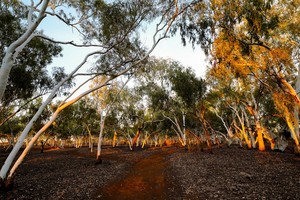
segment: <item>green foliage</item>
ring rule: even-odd
[[[86,125],[87,126],[89,126],[92,133],[93,134],[97,134],[98,130],[99,132],[100,117],[96,110],[89,101],[88,99],[85,99],[75,104],[72,104],[62,111],[56,120],[52,128],[53,131],[55,135],[59,136],[61,138],[66,138],[72,135],[87,135]],[[56,106],[52,107],[55,108]]]
[[[205,81],[202,79],[197,78],[194,72],[189,68],[183,69],[185,68],[179,68],[179,67],[174,69],[170,75],[170,80],[172,84],[172,90],[174,90],[178,96],[179,97],[181,98],[184,103],[186,107],[195,107],[196,103],[200,101],[200,99],[204,96],[206,89]]]
[[[86,15],[93,17],[81,24],[82,27],[85,32],[85,38],[87,42],[91,39],[97,38],[101,42],[106,45],[113,44],[117,41],[122,40],[130,35],[128,34],[139,26],[141,21],[144,21],[152,19],[155,8],[152,1],[145,0],[141,1],[133,0],[135,1],[122,1],[122,0],[106,2],[101,0],[95,1],[85,1],[80,3],[78,10],[79,10]]]
[[[196,107],[200,100],[204,97],[206,90],[206,85],[204,80],[197,78],[194,72],[189,68],[185,68],[176,61],[151,58],[149,63],[144,68],[144,70],[136,79],[137,90],[143,98],[142,98],[146,103],[148,111],[152,116],[152,120],[159,123],[155,123],[157,130],[171,130],[172,123],[168,120],[162,120],[167,116],[172,118],[177,117],[181,124],[183,112],[186,116],[186,125],[190,128],[199,128],[198,120],[195,117]]]
[[[31,42],[23,49],[17,58],[15,64],[11,71],[8,84],[5,93],[3,101],[4,105],[7,105],[11,102],[17,99],[26,99],[30,98],[38,91],[42,93],[50,88],[55,84],[52,80],[52,78],[48,73],[46,66],[50,64],[52,61],[53,56],[58,56],[63,48],[57,45],[43,40],[39,38],[33,38]],[[2,50],[0,56],[1,61],[5,53],[5,49],[14,41],[19,38],[24,31],[25,30],[22,24],[20,19],[15,16],[8,10],[4,10],[0,14],[0,26],[5,28],[0,29],[0,49]]]

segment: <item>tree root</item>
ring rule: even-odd
[[[295,145],[293,151],[294,149],[294,153],[296,156],[300,156],[300,145],[296,146],[298,145]]]
[[[7,178],[5,182],[5,188],[7,191],[11,191],[13,188],[14,184],[15,174],[13,174],[13,175]]]
[[[102,164],[102,160],[99,155],[96,159],[96,163],[94,164],[98,164],[96,165],[101,164]]]
[[[4,181],[1,177],[0,180],[0,191],[7,192],[7,191],[11,191],[13,188],[15,175],[13,175],[9,177],[5,180]]]
[[[3,179],[1,177],[0,180],[0,191],[4,191],[5,189],[5,184]]]

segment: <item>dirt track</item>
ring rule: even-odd
[[[140,160],[131,168],[130,173],[125,176],[126,177],[121,177],[108,185],[100,191],[98,196],[104,199],[110,200],[111,199],[141,199],[145,200],[156,199],[168,199],[168,192],[170,189],[171,185],[167,177],[167,164],[166,157],[175,151],[172,149],[164,149],[163,151],[155,153],[147,157]]]

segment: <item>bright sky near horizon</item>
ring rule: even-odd
[[[181,40],[179,36],[174,37],[165,39],[161,41],[152,53],[151,56],[168,59],[172,59],[178,61],[183,65],[193,68],[198,76],[204,77],[205,72],[206,68],[205,56],[202,50],[197,46],[194,50],[191,45],[183,46]],[[42,21],[41,25],[38,30],[43,30],[44,34],[51,38],[53,38],[58,41],[73,41],[76,43],[80,43],[80,39],[79,35],[77,31],[67,26],[58,20],[54,17],[48,16]],[[67,73],[72,71],[78,64],[82,62],[87,53],[91,52],[95,49],[89,48],[82,48],[74,47],[70,45],[63,45],[63,57],[54,58],[52,66],[64,66]],[[154,30],[155,24],[148,24],[146,31],[140,33],[142,43],[149,48],[152,44],[152,35],[151,30]],[[86,64],[84,68],[79,72],[85,72],[92,64],[92,62]],[[77,78],[76,80],[77,86],[86,79],[85,78]],[[88,86],[84,87],[87,88]]]

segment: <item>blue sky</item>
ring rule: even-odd
[[[180,62],[185,66],[189,66],[193,68],[199,76],[203,76],[205,72],[206,66],[205,60],[205,56],[202,50],[197,46],[194,50],[191,45],[183,46],[180,38],[177,34],[175,37],[165,39],[160,42],[154,51],[151,55],[154,56],[164,58],[170,58],[176,60]],[[74,30],[69,27],[67,27],[62,23],[52,17],[44,19],[40,27],[40,30],[43,30],[46,35],[57,40],[66,41],[72,40],[76,42],[80,43],[79,34]],[[54,58],[54,65],[64,65],[68,68],[72,68],[80,62],[87,53],[94,50],[91,48],[79,48],[73,47],[69,45],[63,45],[63,58]],[[152,31],[155,24],[150,24],[146,31],[141,33],[141,40],[144,45],[148,47],[152,44]]]
[[[204,76],[206,68],[205,56],[202,50],[197,46],[194,50],[191,45],[183,46],[181,42],[180,38],[177,34],[177,36],[170,38],[165,39],[160,42],[154,51],[151,55],[156,57],[176,60],[185,66],[188,66],[193,68],[198,76]],[[80,43],[80,39],[79,35],[76,30],[74,30],[61,22],[54,17],[48,16],[42,22],[38,29],[39,30],[43,30],[44,34],[59,41],[72,41]],[[54,58],[52,66],[64,66],[67,72],[69,72],[75,68],[83,59],[88,53],[93,51],[93,48],[78,48],[68,45],[63,45],[63,57]],[[155,30],[155,24],[153,23],[147,25],[147,30],[140,33],[142,43],[149,48],[152,43],[153,30]],[[85,72],[92,64],[92,60],[91,62],[86,64],[84,68],[81,69],[81,72]],[[76,78],[77,85],[86,80],[84,78]],[[88,86],[84,87],[87,88]]]

